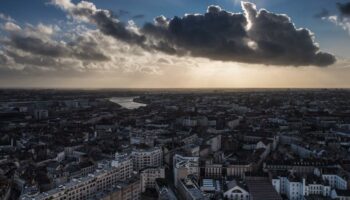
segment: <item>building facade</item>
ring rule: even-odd
[[[144,168],[149,167],[158,167],[162,166],[162,158],[163,154],[161,148],[157,147],[153,147],[155,148],[145,149],[136,149],[132,151],[131,156],[132,157],[134,170],[138,171]]]

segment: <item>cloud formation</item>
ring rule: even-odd
[[[314,41],[314,36],[308,29],[297,29],[288,16],[272,13],[265,10],[257,10],[254,4],[245,2],[241,3],[244,13],[233,13],[225,11],[218,6],[209,6],[206,14],[188,14],[183,17],[175,17],[169,20],[162,16],[156,18],[154,23],[148,23],[141,29],[129,27],[114,17],[110,11],[97,9],[92,3],[83,1],[75,5],[69,2],[60,0],[53,0],[54,3],[65,10],[74,18],[88,21],[95,24],[104,34],[109,35],[126,42],[139,45],[147,49],[151,49],[171,54],[183,55],[186,54],[191,56],[208,58],[214,60],[231,61],[271,65],[283,65],[302,66],[306,65],[325,66],[332,64],[336,61],[335,57],[331,54],[319,51],[318,45]]]
[[[85,1],[82,1],[77,4],[73,4],[68,0],[53,0],[52,3],[56,5],[65,11],[68,12],[69,16],[73,17],[74,19],[92,23],[92,24],[96,25],[99,30],[103,33],[110,36],[114,37],[117,39],[124,41],[128,43],[134,43],[141,44],[145,41],[145,37],[137,33],[133,30],[129,30],[133,27],[129,27],[125,24],[116,18],[111,12],[107,10],[97,9],[93,3]]]
[[[344,30],[348,32],[350,35],[350,2],[346,3],[337,3],[337,6],[339,13],[340,11],[340,15],[332,14],[332,15],[328,13],[322,16],[321,15],[321,19],[328,21],[340,27]]]
[[[13,21],[11,22],[16,21],[14,19],[9,16],[2,13],[0,13],[0,20],[7,21]]]
[[[325,66],[335,63],[336,58],[331,54],[319,51],[318,45],[314,41],[314,35],[307,29],[302,28],[297,29],[287,15],[282,15],[269,12],[265,10],[257,10],[254,4],[243,2],[242,7],[245,13],[232,13],[224,10],[217,6],[210,6],[205,14],[188,14],[181,18],[177,17],[167,20],[163,17],[156,18],[154,24],[146,24],[142,30],[147,35],[154,36],[158,49],[167,52],[176,52],[181,54],[186,52],[193,56],[206,57],[214,60],[233,61],[271,65],[283,65],[302,66],[306,65]]]
[[[234,13],[226,11],[218,6],[209,6],[205,14],[188,14],[182,17],[167,18],[163,16],[156,17],[152,23],[148,23],[138,28],[132,20],[126,23],[119,20],[111,11],[99,9],[91,2],[83,1],[76,4],[68,0],[52,0],[52,4],[58,7],[68,14],[68,24],[72,24],[70,28],[61,28],[56,25],[39,24],[35,25],[29,24],[22,25],[6,15],[0,15],[0,18],[4,21],[0,28],[5,32],[0,37],[0,72],[7,72],[13,70],[30,72],[37,71],[45,71],[69,70],[78,71],[105,70],[137,71],[145,73],[157,73],[159,66],[191,63],[191,57],[204,58],[212,60],[282,66],[304,66],[308,65],[325,66],[333,64],[336,60],[334,56],[328,53],[320,51],[312,33],[308,29],[296,28],[288,16],[274,13],[264,10],[257,10],[254,4],[246,2],[242,3],[243,13]],[[135,18],[141,18],[141,14]]]
[[[81,35],[74,40],[67,42],[62,40],[60,41],[53,40],[53,36],[57,30],[57,28],[50,26],[39,24],[35,27],[31,25],[28,25],[23,29],[19,26],[11,22],[7,22],[3,28],[9,33],[9,37],[2,43],[5,47],[5,51],[12,52],[11,57],[20,52],[23,54],[27,53],[28,54],[40,56],[54,58],[52,59],[63,58],[75,58],[81,60],[92,60],[105,61],[110,59],[103,53],[101,49],[95,47],[99,47],[92,39]]]
[[[65,31],[56,26],[40,24],[36,25],[27,24],[22,27],[14,23],[1,26],[6,35],[0,38],[0,77],[27,77],[45,75],[55,77],[57,76],[66,77],[92,73],[96,74],[103,73],[116,73],[120,75],[127,73],[157,74],[159,70],[159,66],[174,65],[181,61],[181,66],[186,66],[186,58],[178,58],[168,63],[161,62],[161,58],[168,60],[173,59],[168,56],[161,53],[154,55],[146,51],[137,45],[131,45],[104,34],[99,30],[95,30],[79,24],[70,24],[74,28],[64,27]]]

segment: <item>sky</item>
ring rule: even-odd
[[[77,0],[0,0],[0,87],[31,88],[350,88],[350,0],[255,0],[249,1],[227,0],[101,0],[81,1]]]

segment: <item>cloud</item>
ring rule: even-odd
[[[106,10],[97,9],[93,3],[85,1],[82,1],[77,4],[72,4],[69,0],[69,4],[66,0],[53,0],[52,3],[57,6],[68,12],[70,16],[78,20],[89,22],[96,25],[100,31],[107,35],[114,37],[117,39],[130,43],[142,44],[145,40],[144,36],[140,35],[133,31],[129,30],[127,26],[122,22],[115,18],[110,11]]]
[[[346,17],[340,17],[336,15],[332,15],[327,17],[325,17],[321,19],[326,20],[340,27],[344,30],[348,32],[350,35],[350,18]]]
[[[242,3],[243,13],[235,13],[229,12],[216,5],[210,6],[204,14],[187,14],[181,17],[168,18],[164,16],[157,17],[151,22],[139,27],[131,20],[126,23],[119,20],[111,11],[99,9],[91,2],[83,1],[75,4],[68,0],[54,0],[50,2],[67,13],[68,21],[57,25],[40,23],[36,25],[30,24],[19,25],[14,21],[5,21],[1,27],[4,32],[0,37],[0,71],[9,74],[8,72],[19,71],[27,73],[51,73],[62,71],[69,71],[78,73],[93,71],[110,71],[161,74],[162,67],[179,65],[184,66],[190,65],[194,66],[197,60],[211,60],[283,66],[303,66],[307,65],[326,66],[335,63],[335,57],[328,53],[320,51],[314,40],[314,36],[308,29],[296,28],[287,15],[276,14],[265,10],[257,10],[255,5],[250,3]]]
[[[81,33],[76,32],[70,35],[64,36],[67,33],[62,33],[59,27],[52,25],[39,24],[35,26],[30,24],[27,24],[23,27],[11,22],[7,22],[2,28],[5,32],[5,36],[0,37],[0,71],[4,72],[15,71],[37,72],[44,71],[56,71],[68,68],[74,71],[84,71],[84,68],[103,62],[108,62],[112,58],[103,51],[103,47],[99,44],[100,42],[95,35],[88,31]]]
[[[21,30],[20,26],[19,26],[16,24],[12,22],[6,22],[4,26],[2,28],[6,31],[12,32],[13,31],[17,31]]]
[[[340,13],[340,15],[334,15],[336,14],[331,15],[329,14],[322,17],[320,18],[322,19],[330,22],[340,27],[344,30],[348,32],[350,35],[350,2],[348,3],[337,3],[337,7]]]
[[[314,41],[314,36],[310,30],[302,28],[297,29],[291,21],[291,20],[287,15],[271,13],[265,10],[257,11],[253,5],[249,3],[241,3],[244,9],[251,26],[247,32],[249,39],[257,44],[257,48],[254,52],[252,62],[260,62],[278,65],[293,65],[297,66],[302,65],[307,65],[326,66],[335,63],[335,57],[329,53],[321,52],[320,53],[318,45]]]
[[[2,13],[0,13],[0,20],[11,22],[15,22],[15,20],[9,16]]]
[[[187,53],[192,56],[209,58],[213,60],[232,61],[270,65],[279,65],[302,66],[306,65],[325,66],[333,64],[337,59],[331,54],[319,51],[318,45],[314,40],[314,35],[308,29],[300,28],[296,28],[287,15],[276,14],[263,10],[257,10],[255,5],[251,3],[242,2],[242,7],[245,13],[232,13],[224,10],[218,6],[209,6],[205,14],[188,14],[183,17],[175,17],[169,20],[162,16],[155,19],[155,24],[148,23],[143,27],[142,32],[153,39],[154,46],[158,47],[157,49],[182,55]]]
[[[67,2],[60,6],[61,1],[53,0],[53,3],[64,9],[74,18],[92,23],[96,25],[102,33],[131,44],[136,44],[148,50],[152,50],[161,51],[170,54],[175,54],[179,56],[186,55],[208,58],[214,60],[231,61],[272,65],[283,65],[300,66],[307,65],[326,66],[332,64],[336,61],[335,57],[331,54],[319,51],[318,45],[314,41],[314,35],[307,29],[297,29],[288,16],[272,13],[265,10],[257,10],[255,4],[242,2],[242,7],[245,13],[232,13],[224,10],[218,6],[209,6],[206,14],[188,14],[183,17],[175,17],[169,20],[163,16],[155,18],[155,23],[147,23],[139,30],[136,26],[132,29],[114,17],[110,11],[97,9],[93,3],[84,1],[77,4],[66,6]]]
[[[53,35],[57,29],[56,29],[51,26],[47,26],[43,24],[39,24],[35,27],[31,25],[27,25],[27,27],[23,30],[17,25],[10,22],[7,22],[4,29],[10,33],[9,38],[3,43],[7,49],[14,49],[36,55],[49,57],[56,58],[75,58],[83,60],[93,60],[104,61],[110,59],[98,48],[96,48],[97,44],[93,41],[89,40],[89,38],[81,35],[74,40],[67,43],[64,41],[57,41],[52,38],[52,34]]]
[[[345,16],[350,16],[350,2],[346,3],[337,3],[338,8],[342,15]]]
[[[66,76],[76,76],[80,74],[99,73],[110,73],[122,75],[124,73],[138,73],[157,74],[160,70],[158,60],[162,58],[170,60],[168,55],[160,53],[154,55],[137,45],[132,45],[116,39],[103,33],[99,30],[94,30],[83,25],[71,24],[69,23],[63,28],[42,24],[35,25],[27,24],[17,29],[5,30],[4,35],[0,37],[0,77],[28,77],[45,75],[50,77],[61,76],[66,73]],[[186,66],[187,58],[175,58],[183,61],[182,66]],[[172,64],[161,63],[163,66]]]

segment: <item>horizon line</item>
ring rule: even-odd
[[[230,90],[253,89],[257,89],[261,90],[265,89],[267,90],[271,89],[292,90],[329,90],[327,89],[334,90],[349,90],[350,88],[350,87],[84,87],[30,87],[1,87],[0,85],[0,90]]]

